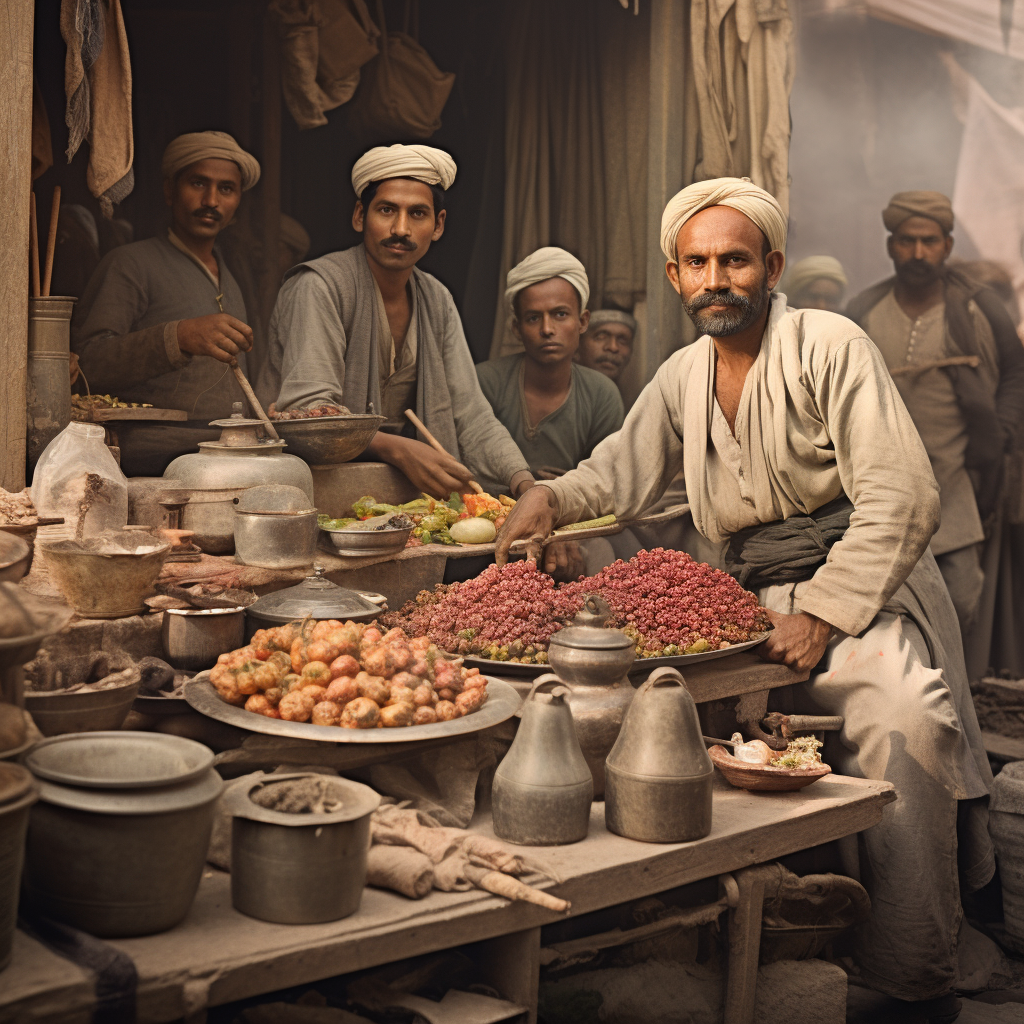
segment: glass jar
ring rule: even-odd
[[[128,482],[104,441],[104,428],[97,424],[71,422],[45,448],[36,465],[30,490],[32,500],[40,517],[64,517],[64,526],[53,529],[52,537],[63,536],[75,539],[89,538],[108,530],[124,529],[128,519]]]

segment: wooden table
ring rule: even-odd
[[[183,924],[164,934],[112,943],[135,959],[139,975],[138,1022],[202,1021],[205,1008],[439,950],[484,940],[480,971],[504,996],[528,1007],[535,1021],[543,927],[561,916],[530,904],[511,904],[483,892],[433,893],[417,902],[383,890],[365,889],[361,909],[350,918],[324,925],[284,926],[255,921],[231,909],[229,876],[210,870],[203,879],[195,903]],[[891,784],[831,776],[797,794],[747,794],[716,779],[713,830],[707,838],[688,844],[643,844],[612,835],[604,827],[603,804],[594,804],[589,837],[580,844],[528,851],[564,879],[550,891],[571,901],[575,916],[708,878],[736,872],[729,884],[741,897],[729,914],[748,954],[730,978],[727,1021],[749,1021],[753,1010],[761,904],[755,865],[863,830],[879,821],[884,806],[896,797]],[[87,1021],[94,1001],[92,977],[19,932],[16,936],[13,962],[0,978],[0,1022]],[[474,827],[489,832],[489,820],[484,816]]]

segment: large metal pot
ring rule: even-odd
[[[199,884],[209,844],[215,804],[224,785],[212,766],[213,752],[201,744],[173,735],[125,731],[66,735],[43,741],[22,759],[40,782],[40,799],[31,812],[26,851],[25,896],[40,913],[100,937],[128,937],[162,932],[179,923],[189,910]]]
[[[328,922],[347,917],[358,909],[367,873],[367,858],[370,842],[370,817],[381,801],[378,794],[365,785],[344,779],[308,773],[293,773],[257,780],[242,780],[226,792],[225,805],[233,817],[231,867],[232,904],[236,910],[261,920],[284,924],[308,924]],[[250,799],[258,790],[310,778],[342,805],[340,810],[324,813],[292,813],[268,809]]]
[[[0,763],[0,972],[10,964],[17,914],[19,889],[24,855],[25,839],[30,809],[38,798],[38,790],[30,773],[19,765]]]

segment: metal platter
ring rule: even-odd
[[[768,631],[754,635],[754,639],[722,649],[686,655],[645,658],[636,659],[629,671],[630,675],[639,672],[650,671],[663,666],[682,668],[702,662],[723,658],[739,652],[749,650],[763,642],[769,635]],[[477,667],[483,672],[509,676],[533,677],[552,670],[548,664],[526,664],[504,661],[497,661],[466,655],[463,663],[468,667]]]
[[[473,733],[508,720],[519,708],[522,700],[512,686],[500,680],[488,677],[488,699],[481,709],[469,715],[449,722],[385,729],[347,729],[271,719],[225,703],[209,680],[209,671],[203,671],[184,685],[184,697],[194,709],[218,721],[253,732],[298,739],[306,739],[337,743],[373,744],[419,741]]]

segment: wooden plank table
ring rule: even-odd
[[[138,1021],[145,1024],[191,1018],[201,1021],[205,1008],[472,942],[488,942],[481,963],[500,993],[529,1007],[535,1020],[542,926],[562,917],[534,905],[510,903],[480,891],[432,894],[417,902],[386,891],[366,888],[360,910],[348,919],[324,925],[280,926],[247,918],[231,908],[229,876],[210,870],[204,877],[195,903],[184,923],[164,934],[112,942],[134,959],[138,972]],[[759,887],[742,884],[743,869],[860,831],[875,824],[896,793],[890,784],[831,775],[803,791],[786,794],[748,794],[716,779],[712,834],[687,844],[644,844],[614,836],[604,827],[603,804],[594,804],[588,839],[572,846],[526,850],[564,879],[550,891],[571,901],[575,916],[730,872],[741,872],[739,890],[753,900]],[[93,978],[20,932],[16,935],[13,962],[0,978],[0,1023],[87,1021],[94,1002]],[[740,916],[760,913],[759,901],[735,908]],[[474,828],[490,832],[489,819],[483,815]]]

